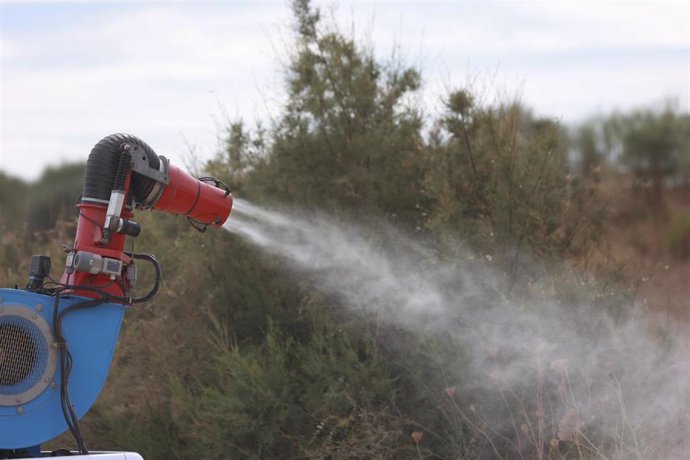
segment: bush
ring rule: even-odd
[[[478,104],[469,92],[460,90],[449,94],[446,104],[447,110],[438,128],[432,132],[427,155],[428,171],[425,178],[425,191],[433,202],[427,225],[438,235],[448,235],[451,241],[461,239],[480,254],[493,256],[499,264],[508,269],[512,278],[532,263],[533,255],[559,260],[566,256],[580,256],[596,245],[606,210],[598,199],[594,183],[570,170],[566,154],[569,146],[558,124],[553,121],[534,117],[528,110],[516,103],[487,106]]]
[[[673,256],[680,259],[687,259],[690,255],[690,217],[683,215],[676,215],[671,221],[668,227],[665,231],[662,238],[665,247],[669,252]]]
[[[393,440],[399,437],[399,427],[391,424],[391,417],[383,417],[389,423],[372,423],[371,414],[386,414],[386,404],[392,393],[392,383],[376,350],[365,336],[355,340],[340,327],[321,317],[314,325],[314,331],[305,341],[299,341],[286,336],[270,323],[263,344],[242,346],[235,343],[229,330],[219,321],[214,321],[212,357],[216,376],[210,380],[193,379],[188,382],[175,381],[175,393],[182,415],[180,420],[190,452],[205,452],[204,458],[227,458],[234,455],[246,458],[281,458],[327,452],[344,457],[358,451],[363,458],[392,458]],[[367,436],[372,444],[365,443],[361,436]]]

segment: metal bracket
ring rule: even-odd
[[[166,185],[170,182],[169,169],[169,161],[164,156],[160,155],[158,156],[161,161],[161,170],[154,169],[149,164],[149,159],[145,152],[138,146],[130,144],[125,144],[124,149],[129,151],[131,155],[131,170],[143,176],[148,177],[162,184]]]

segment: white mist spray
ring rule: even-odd
[[[607,309],[597,309],[583,302],[558,300],[546,281],[534,286],[534,294],[514,301],[507,287],[489,261],[466,253],[451,261],[437,258],[431,249],[387,227],[376,228],[342,223],[324,215],[270,211],[236,198],[233,213],[224,228],[252,241],[267,251],[281,257],[314,280],[317,289],[339,296],[346,307],[425,334],[449,334],[471,355],[470,363],[454,371],[472,375],[474,383],[501,398],[518,398],[523,391],[536,391],[536,407],[523,407],[524,414],[485,414],[476,417],[459,409],[466,422],[489,427],[491,431],[506,429],[505,424],[515,425],[534,446],[580,439],[589,454],[625,458],[644,456],[690,456],[690,353],[685,342],[663,345],[640,316],[630,315],[624,320],[613,317]],[[583,428],[605,431],[603,438],[611,440],[605,452],[578,435]],[[560,406],[552,410],[556,421],[547,421],[539,404],[548,390]]]

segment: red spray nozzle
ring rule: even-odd
[[[233,197],[227,188],[221,188],[221,183],[211,178],[203,178],[197,179],[172,164],[169,168],[169,181],[157,202],[153,205],[153,209],[186,216],[201,224],[216,227],[222,226],[229,216],[233,202]]]

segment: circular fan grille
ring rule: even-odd
[[[7,321],[0,323],[0,386],[13,386],[23,381],[35,369],[38,358],[38,344],[40,330],[33,325],[27,326],[25,319],[18,317],[12,317]],[[42,361],[46,361],[46,354],[42,353]]]
[[[0,315],[0,405],[16,405],[25,403],[35,398],[50,384],[56,366],[56,351],[51,345],[54,340],[47,322],[31,310],[25,307],[2,307]]]

